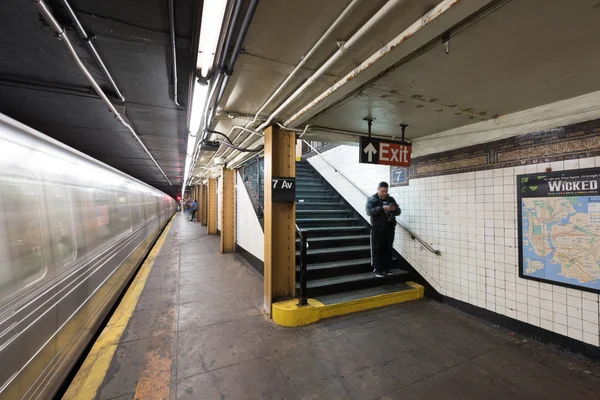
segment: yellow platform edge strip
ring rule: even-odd
[[[341,303],[326,305],[316,300],[312,299],[308,300],[309,305],[302,307],[298,306],[298,300],[296,299],[279,302],[272,305],[272,317],[274,322],[280,326],[289,327],[297,327],[307,325],[323,319],[392,305],[423,298],[424,294],[424,287],[413,282],[407,282],[405,283],[413,288],[381,295],[373,296]]]
[[[96,398],[122,336],[132,316],[155,261],[164,243],[174,221],[174,216],[167,225],[153,247],[115,311],[93,346],[63,397],[63,400],[75,399],[80,400]]]

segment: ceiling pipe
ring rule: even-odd
[[[374,53],[344,77],[316,98],[286,121],[285,120],[284,125],[293,125],[297,118],[335,91],[358,75],[360,73],[365,70],[417,32],[457,4],[460,0],[444,0],[393,39],[380,49]],[[245,139],[239,146],[251,147],[257,141],[247,144]],[[232,160],[232,165],[240,164],[236,161],[241,157],[236,154],[236,158]],[[277,114],[276,110],[273,114]]]
[[[274,111],[271,114],[256,130],[260,131],[266,128],[273,120],[279,114],[284,110],[314,82],[319,78],[336,62],[375,26],[392,11],[392,9],[405,0],[389,0],[386,4],[381,7],[374,15],[351,36],[347,41],[339,43],[339,49],[326,61],[319,68]],[[245,140],[239,146],[244,147]]]
[[[206,128],[209,129],[213,119],[217,108],[223,96],[229,80],[232,74],[244,41],[258,4],[259,0],[251,0],[243,20],[229,60],[226,65],[223,72],[224,73],[224,77],[217,95],[206,120]],[[224,50],[227,51],[228,47]]]
[[[285,125],[290,125],[300,117],[341,87],[354,78],[373,64],[392,51],[398,46],[430,23],[438,17],[450,9],[460,1],[458,0],[444,0],[422,17],[416,21],[410,26],[389,42],[383,47],[373,54],[336,83],[310,102],[304,107],[287,120],[285,121]]]
[[[96,61],[100,68],[106,76],[110,83],[116,95],[120,100],[121,102],[125,102],[125,98],[121,93],[106,66],[101,58],[92,42],[93,38],[89,37],[87,33],[67,0],[62,0],[62,3],[70,18],[74,24],[77,31],[85,43],[93,57]]]
[[[63,43],[80,70],[98,95],[105,103],[118,121],[126,127],[151,159],[170,185],[173,185],[163,170],[141,140],[131,125],[125,121],[118,111],[110,101],[79,57],[69,38],[48,7],[44,0],[31,0],[45,20],[57,36],[59,40]]]
[[[178,82],[177,67],[176,44],[175,24],[174,5],[174,0],[169,0],[169,8],[170,30],[170,36],[172,55],[172,61],[173,79],[172,77],[173,85],[173,91],[174,101],[177,106],[180,106],[178,99]]]
[[[282,91],[314,54],[318,49],[330,36],[357,6],[362,0],[353,0],[340,14],[319,39],[309,50],[286,78],[275,90],[269,98],[267,99],[256,113],[252,121],[251,121],[244,126],[245,129],[249,128],[254,124],[265,109]],[[234,132],[237,127],[233,126],[228,133],[229,136]],[[235,142],[243,132],[241,132],[232,140]],[[231,151],[227,156],[232,153]]]

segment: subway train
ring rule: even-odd
[[[171,197],[123,173],[66,146],[1,114],[0,116],[0,399],[47,399],[54,396],[109,312],[118,297],[175,211],[177,203]]]

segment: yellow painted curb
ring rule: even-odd
[[[325,305],[318,301],[313,299],[308,299],[309,305],[300,307],[297,299],[279,302],[272,305],[272,317],[274,322],[280,326],[291,327],[297,327],[310,324],[326,318],[358,312],[419,299],[424,297],[424,287],[413,282],[405,282],[414,289],[411,289],[364,298],[336,304]]]
[[[93,346],[62,399],[93,399],[97,397],[101,385],[115,353],[121,338],[135,309],[143,289],[154,264],[155,259],[163,245],[174,220],[173,216],[153,247],[115,311]]]

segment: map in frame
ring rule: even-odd
[[[532,174],[517,176],[519,252],[519,277],[536,280],[593,292],[600,294],[600,169],[579,170]]]

